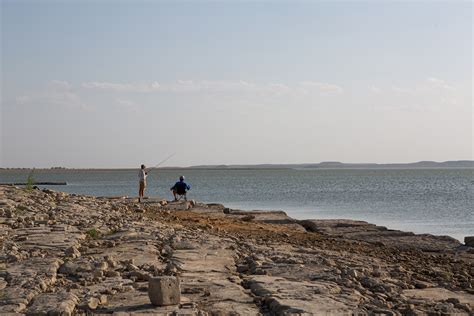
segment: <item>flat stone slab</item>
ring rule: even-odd
[[[63,292],[58,293],[47,293],[41,294],[35,297],[31,305],[28,309],[26,315],[31,316],[63,315],[66,316],[72,315],[77,303],[78,303],[78,299],[74,294]]]
[[[125,315],[138,315],[142,314],[155,315],[168,315],[179,310],[179,306],[168,306],[158,307],[151,304],[147,292],[130,291],[132,292],[118,293],[110,298],[107,305],[96,310],[97,313]]]
[[[44,258],[46,259],[37,258],[33,258],[29,260],[23,261],[14,265],[10,265],[4,272],[6,282],[7,280],[9,285],[0,290],[0,306],[12,305],[21,303],[27,305],[31,300],[34,297],[56,282],[57,271],[61,262],[59,259]],[[6,311],[6,307],[0,310]]]
[[[27,236],[28,238],[23,241],[17,241],[17,244],[26,250],[36,250],[41,249],[58,252],[58,256],[63,254],[67,248],[77,245],[86,238],[86,235],[82,233],[76,228],[72,227],[67,230],[62,230],[54,229],[54,227],[34,227],[32,228],[18,229],[15,233],[19,236]]]
[[[253,276],[246,279],[246,284],[250,289],[254,295],[264,298],[266,304],[272,313],[279,315],[285,315],[293,313],[300,315],[325,314],[341,315],[342,314],[352,314],[357,308],[358,298],[351,299],[347,296],[339,296],[341,289],[338,285],[330,282],[302,282],[291,281],[281,277],[267,276]]]
[[[219,314],[217,311],[233,311],[240,315],[258,315],[259,311],[252,298],[249,294],[245,292],[241,285],[231,281],[229,278],[236,273],[236,268],[235,261],[233,257],[234,253],[230,250],[226,249],[228,245],[221,240],[215,237],[211,237],[199,245],[199,249],[179,250],[174,250],[171,260],[176,264],[180,273],[184,295],[195,301],[200,301],[206,311],[214,311]]]
[[[456,292],[443,288],[427,288],[423,289],[418,289],[404,290],[403,294],[411,298],[418,298],[437,301],[444,301],[450,298],[458,299],[462,303],[469,304],[472,310],[474,307],[474,295],[464,292]]]
[[[92,253],[89,255],[99,258],[106,256],[112,256],[115,258],[122,260],[131,260],[133,259],[136,265],[150,264],[151,265],[161,265],[161,262],[158,258],[159,252],[154,245],[148,245],[141,241],[134,241],[130,242],[126,242],[115,244],[113,247],[100,249],[100,254]],[[90,249],[94,251],[94,248]]]
[[[428,234],[415,234],[411,232],[405,232],[397,230],[390,230],[383,226],[379,226],[364,221],[360,221],[341,219],[333,220],[303,220],[298,222],[309,231],[322,233],[329,236],[342,237],[348,239],[363,241],[373,243],[377,243],[404,249],[419,249],[425,251],[433,251],[435,252],[452,250],[462,245],[459,241],[449,236],[436,236]]]

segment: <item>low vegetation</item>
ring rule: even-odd
[[[34,171],[33,169],[29,174],[26,181],[26,185],[25,187],[26,191],[31,192],[33,189],[35,182],[34,175],[33,177]]]
[[[94,228],[87,230],[86,233],[87,236],[93,239],[95,239],[99,238],[100,233],[99,232],[99,231]]]

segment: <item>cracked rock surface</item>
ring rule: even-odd
[[[294,220],[281,211],[251,211],[233,210],[219,204],[205,204],[192,201],[172,202],[152,197],[140,204],[129,198],[98,198],[45,190],[30,191],[10,186],[0,186],[0,315],[83,315],[104,314],[127,315],[417,315],[473,315],[474,305],[473,275],[474,249],[447,237],[420,235],[392,230],[363,222],[346,220]],[[177,305],[153,306],[148,296],[148,280],[160,276],[176,276],[180,282],[181,300]]]

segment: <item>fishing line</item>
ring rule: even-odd
[[[164,163],[174,156],[177,153],[175,152],[173,153],[161,161],[156,165],[148,169],[148,171],[153,170],[151,169],[155,169],[157,168]]]

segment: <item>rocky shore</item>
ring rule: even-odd
[[[440,315],[474,315],[474,248],[447,237],[415,234],[392,230],[364,222],[347,220],[294,220],[281,211],[258,211],[248,212],[230,209],[218,204],[205,204],[192,201],[174,202],[151,198],[140,204],[128,198],[98,198],[37,189],[29,192],[13,186],[0,186],[0,315],[93,315],[103,314],[126,315]],[[179,305],[153,306],[148,296],[148,280],[158,276],[176,276],[180,282],[181,298]]]

